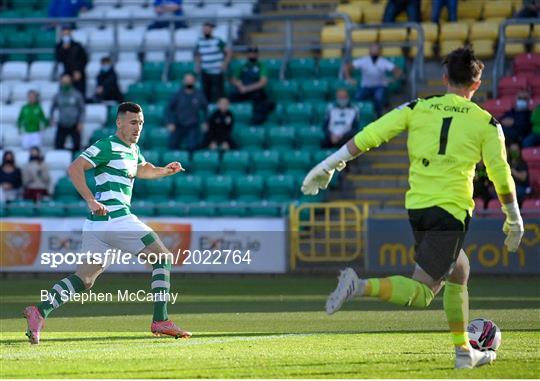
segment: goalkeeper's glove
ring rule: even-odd
[[[521,217],[518,204],[515,199],[512,203],[504,204],[502,206],[502,210],[506,216],[506,219],[503,226],[503,231],[507,237],[504,242],[509,252],[515,252],[518,248],[521,240],[524,234],[524,227],[522,217]]]
[[[340,149],[320,163],[315,166],[306,176],[302,184],[301,189],[302,193],[306,195],[317,195],[320,189],[327,189],[335,170],[342,171],[346,166],[346,162],[354,157],[349,152],[347,146],[343,145]]]

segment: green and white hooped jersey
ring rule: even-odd
[[[220,39],[216,37],[212,37],[210,38],[203,38],[198,40],[196,47],[196,53],[200,54],[201,60],[201,67],[202,71],[211,74],[218,74],[222,73],[222,66],[225,56],[225,43]]]
[[[97,216],[90,214],[88,219],[96,221],[112,219],[130,214],[130,210],[132,191],[138,165],[144,165],[146,161],[140,151],[138,145],[134,144],[130,146],[123,142],[114,134],[109,137],[99,140],[91,146],[86,149],[80,156],[92,164],[95,169],[94,177],[96,185],[96,192],[95,196],[96,200],[105,205],[109,213],[105,216]]]

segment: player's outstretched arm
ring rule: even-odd
[[[89,208],[93,214],[102,216],[107,214],[107,210],[105,206],[96,200],[93,194],[86,183],[85,171],[86,171],[95,167],[86,159],[82,157],[75,159],[68,168],[68,174],[74,186],[83,199],[86,201]]]
[[[515,185],[507,159],[504,136],[500,125],[493,117],[488,128],[482,146],[482,156],[487,170],[488,176],[494,184],[506,218],[503,228],[506,237],[505,244],[509,252],[515,252],[518,248],[522,237],[524,233],[524,227],[517,200],[515,189]]]
[[[157,179],[159,178],[173,175],[177,173],[185,171],[179,162],[172,162],[168,164],[164,167],[157,167],[150,163],[146,162],[143,164],[138,166],[137,173],[137,178],[146,179]]]

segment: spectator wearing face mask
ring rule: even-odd
[[[110,57],[103,57],[101,60],[101,65],[100,70],[97,76],[97,84],[95,98],[96,102],[105,101],[110,101],[123,102],[123,96],[120,90],[118,83],[118,78]]]
[[[15,159],[12,151],[5,151],[3,157],[0,169],[0,203],[4,203],[14,201],[19,197],[20,190],[22,183],[22,178],[21,171],[15,164]]]
[[[62,72],[71,75],[73,85],[85,98],[86,94],[86,87],[85,68],[88,62],[88,57],[85,49],[81,44],[73,40],[70,26],[64,26],[62,29],[61,39],[57,44],[55,50],[56,61],[64,66]]]
[[[258,59],[258,49],[256,46],[248,47],[248,59],[232,76],[231,82],[235,88],[230,98],[232,102],[236,102],[251,101],[253,106],[253,117],[251,123],[255,125],[264,124],[269,113],[273,110],[274,106],[273,102],[269,101],[267,96],[266,87],[268,83],[267,67]]]
[[[182,143],[187,150],[192,151],[196,149],[199,145],[201,140],[201,113],[206,121],[207,114],[207,101],[203,93],[200,89],[195,88],[196,79],[194,75],[190,74],[185,74],[183,81],[183,86],[171,99],[166,110],[166,117],[168,124],[168,128],[171,133],[170,140],[170,149],[179,149]],[[203,124],[203,130],[207,130],[206,124]]]
[[[529,95],[525,92],[521,92],[516,96],[516,100],[513,108],[504,114],[501,119],[501,125],[506,139],[512,141],[521,143],[526,136],[531,132],[531,113],[529,109]]]
[[[27,149],[34,146],[41,146],[42,141],[41,138],[41,129],[45,128],[48,124],[48,121],[39,102],[39,98],[38,94],[34,89],[27,92],[27,103],[21,108],[17,122],[17,125],[21,133],[22,148]]]
[[[206,22],[203,27],[203,36],[197,42],[194,53],[196,73],[200,73],[202,86],[206,99],[210,102],[214,102],[218,99],[224,96],[224,74],[227,69],[232,56],[232,51],[228,48],[223,40],[213,35],[214,24],[210,22]]]
[[[327,111],[324,126],[326,137],[325,141],[322,145],[326,148],[331,148],[340,147],[343,145],[356,134],[359,121],[359,113],[356,107],[351,105],[349,95],[346,89],[340,89],[336,91],[336,102]]]
[[[353,60],[351,64],[346,65],[344,74],[346,79],[351,83],[355,84],[356,82],[352,77],[352,70],[355,69],[360,71],[362,75],[361,83],[356,94],[355,99],[359,101],[373,101],[378,118],[383,114],[383,107],[387,102],[386,95],[388,83],[386,76],[391,72],[396,80],[403,74],[401,70],[389,60],[381,56],[381,48],[379,44],[372,44],[369,51],[369,56],[360,58]]]
[[[54,97],[51,105],[50,116],[50,125],[54,125],[54,121],[53,117],[58,110],[58,117],[56,134],[55,139],[55,149],[64,149],[66,138],[71,135],[73,146],[73,151],[78,151],[80,148],[80,140],[85,114],[85,104],[83,96],[72,86],[70,74],[63,74],[60,80],[60,91]]]
[[[221,98],[217,103],[218,108],[210,115],[208,125],[208,133],[207,131],[205,146],[212,150],[216,149],[227,150],[236,147],[232,139],[232,133],[234,125],[234,116],[229,109],[229,100],[226,98]]]
[[[22,180],[24,188],[23,198],[35,201],[40,201],[43,197],[47,196],[50,183],[50,176],[48,166],[44,163],[42,155],[38,147],[32,147],[28,164],[23,168],[22,175]]]
[[[528,193],[530,189],[529,186],[529,181],[528,166],[522,158],[521,153],[521,149],[520,145],[516,142],[511,142],[508,148],[508,163],[509,161],[512,177],[514,178],[516,189],[516,193],[519,203],[521,203]]]

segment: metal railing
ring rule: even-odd
[[[260,15],[238,16],[216,16],[212,17],[194,16],[177,16],[161,17],[158,21],[170,23],[168,29],[171,35],[171,45],[166,51],[166,65],[174,61],[174,53],[178,51],[192,51],[193,47],[178,47],[175,40],[175,34],[183,29],[175,29],[175,22],[182,22],[193,25],[198,25],[210,20],[211,22],[227,24],[227,45],[235,52],[246,52],[249,46],[234,43],[233,32],[233,26],[240,23],[251,22],[278,21],[284,23],[283,40],[270,44],[259,45],[259,52],[281,52],[282,62],[280,76],[283,80],[287,63],[294,55],[295,51],[310,51],[319,50],[324,47],[322,43],[298,43],[294,41],[293,25],[295,21],[331,21],[342,20],[348,29],[352,24],[348,15],[344,13],[329,13],[318,15]],[[40,25],[47,26],[56,25],[57,33],[61,25],[70,24],[80,27],[98,25],[102,28],[110,25],[113,29],[113,36],[109,52],[112,56],[112,60],[116,60],[119,50],[119,29],[126,25],[131,26],[145,23],[149,25],[156,20],[155,17],[103,18],[89,18],[24,18],[0,19],[0,28],[12,25]],[[49,49],[23,48],[0,48],[0,55],[23,53],[21,54],[51,53],[55,50],[53,46]],[[159,50],[150,50],[145,47],[142,40],[137,53]],[[350,34],[347,35],[344,47],[350,45]]]
[[[492,88],[493,98],[496,98],[498,94],[498,79],[504,74],[505,64],[505,47],[508,42],[516,42],[526,44],[528,43],[533,44],[540,41],[535,41],[534,38],[522,39],[508,39],[506,36],[506,28],[510,25],[530,25],[534,24],[540,27],[540,19],[536,18],[530,18],[526,19],[510,19],[502,21],[499,27],[497,49],[492,74]]]
[[[349,24],[346,28],[346,33],[344,61],[350,62],[352,58],[352,52],[355,47],[372,44],[374,42],[368,42],[361,44],[354,44],[351,33],[355,30],[378,29],[415,29],[417,33],[416,36],[416,41],[412,42],[409,40],[402,42],[380,42],[381,46],[408,48],[416,47],[417,50],[413,60],[412,66],[408,73],[411,95],[411,99],[416,98],[417,92],[417,79],[424,80],[424,32],[421,24],[413,22],[407,22],[405,23],[393,23],[371,24]]]

